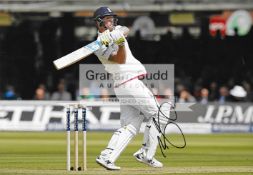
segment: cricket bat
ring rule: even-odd
[[[62,57],[57,59],[54,61],[53,62],[57,70],[59,70],[71,65],[83,59],[92,54],[100,48],[101,44],[102,43],[98,40],[96,40],[85,46],[70,53]],[[123,36],[127,36],[129,32],[129,30],[128,28],[123,26],[117,30],[123,31],[121,32],[125,35]]]

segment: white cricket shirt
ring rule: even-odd
[[[117,52],[119,48],[119,46],[113,43],[112,43],[107,47],[103,45],[100,48],[100,49],[95,52],[95,54],[99,59],[104,66],[105,66],[105,70],[109,73],[112,74],[113,79],[119,83],[123,83],[129,80],[144,74],[146,74],[146,70],[144,66],[134,57],[129,47],[127,40],[125,39],[126,60],[125,64],[119,64],[108,60],[110,56],[113,52]],[[98,32],[98,39],[99,41],[99,36],[102,34]],[[118,25],[117,27],[116,25],[116,29],[122,27]]]

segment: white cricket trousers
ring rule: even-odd
[[[131,124],[135,127],[137,132],[139,132],[139,130],[143,121],[145,116],[148,120],[158,115],[158,107],[154,96],[151,91],[147,88],[145,84],[137,78],[120,85],[119,86],[114,88],[116,96],[117,96],[120,102],[121,115],[120,117],[121,127]],[[141,113],[145,115],[144,116],[139,114]]]

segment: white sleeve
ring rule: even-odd
[[[95,55],[100,58],[105,59],[107,59],[107,61],[112,53],[113,52],[117,52],[118,50],[118,46],[116,44],[112,44],[107,47],[103,45],[100,47],[100,49],[95,52]]]
[[[121,25],[117,25],[115,28],[116,30],[122,27]]]

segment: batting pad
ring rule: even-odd
[[[115,131],[110,140],[106,149],[101,152],[101,155],[107,158],[108,158],[110,154],[111,154],[113,150],[115,150],[116,145],[118,141],[119,135],[120,137],[121,129],[117,129],[119,130]]]
[[[147,160],[151,160],[154,156],[155,155],[158,144],[158,137],[162,136],[161,135],[158,131],[154,124],[152,120],[150,120],[147,124],[145,128],[144,135],[143,146],[144,144],[143,149],[145,150],[146,154],[146,158]]]
[[[158,115],[155,118],[157,123],[158,122],[158,120],[161,125],[165,125],[168,124],[170,116],[170,111],[172,107],[171,103],[167,102],[163,104],[162,104],[159,109],[158,111]]]
[[[126,126],[121,128],[117,131],[119,131],[118,139],[114,149],[111,153],[109,157],[109,159],[111,162],[115,162],[119,156],[121,154],[128,144],[136,134],[136,128],[132,125],[130,124]]]

